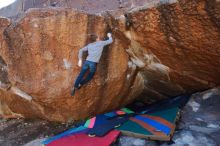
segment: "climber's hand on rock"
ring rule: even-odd
[[[79,59],[78,64],[79,67],[82,67],[82,59]]]
[[[112,34],[111,33],[107,33],[108,38],[112,37]]]

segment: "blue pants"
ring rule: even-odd
[[[83,85],[90,81],[94,75],[96,70],[96,67],[97,63],[95,62],[90,61],[86,60],[82,67],[81,71],[75,82],[74,87],[77,88],[79,87],[79,84]],[[86,72],[89,68],[89,72],[88,76],[83,79],[83,78],[86,73]]]

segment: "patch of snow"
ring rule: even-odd
[[[213,95],[217,95],[220,94],[220,90],[217,88],[213,88],[213,89],[203,92],[203,94],[202,99],[205,100],[213,96]]]
[[[140,139],[126,136],[121,136],[123,137],[120,137],[119,141],[119,145],[122,146],[145,146],[146,145],[146,141],[144,139]]]
[[[219,129],[220,127],[219,125],[210,123],[210,124],[207,125],[208,129],[209,128]]]
[[[188,106],[191,106],[193,111],[196,112],[199,110],[200,106],[200,104],[194,101],[190,101],[188,104],[190,105]]]
[[[200,118],[196,118],[197,121],[204,121],[204,120]]]
[[[140,145],[145,145],[145,141],[141,139],[136,139],[133,141],[133,145],[142,146]]]
[[[207,92],[209,93],[204,94],[202,98],[204,100],[205,100],[211,97],[213,94],[212,92]]]
[[[210,134],[214,132],[217,132],[218,129],[203,127],[195,125],[190,125],[189,128],[194,131],[200,132],[201,133]]]
[[[211,139],[202,134],[197,133],[195,134],[194,134],[190,131],[182,131],[179,133],[174,135],[173,141],[176,143],[171,145],[172,146],[186,146],[184,145],[191,146],[214,146],[216,145],[214,141]]]
[[[40,138],[42,139],[37,139],[30,142],[22,146],[41,146],[42,145],[41,141],[42,143],[45,139],[46,141],[46,138]]]

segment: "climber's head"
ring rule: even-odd
[[[91,34],[90,38],[91,42],[99,41],[100,40],[99,36],[95,34]]]

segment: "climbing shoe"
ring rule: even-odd
[[[77,88],[78,89],[80,89],[82,86],[80,83]]]
[[[75,92],[75,88],[73,87],[71,90],[71,96],[74,96]]]

